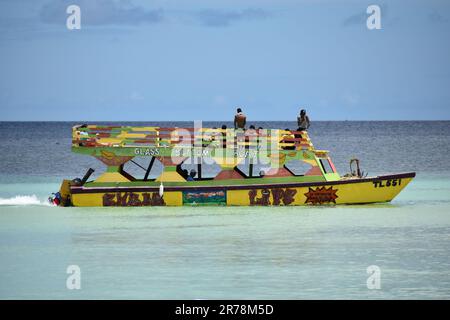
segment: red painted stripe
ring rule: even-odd
[[[328,161],[334,173],[336,173],[337,172],[333,162],[332,162],[330,158],[328,158]]]

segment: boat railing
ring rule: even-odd
[[[270,149],[289,150],[314,150],[314,147],[306,131],[292,131],[276,129],[249,129],[245,130],[239,129],[195,128],[182,128],[114,126],[82,125],[84,126],[74,126],[72,132],[72,146],[75,148],[90,148],[113,147],[127,148],[134,147],[172,148],[176,147],[210,147],[227,149],[240,147],[259,150]]]

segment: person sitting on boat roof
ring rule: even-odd
[[[258,127],[257,132],[258,135],[261,135],[263,131],[263,127],[259,126],[261,127]]]
[[[237,108],[237,112],[234,118],[234,128],[237,129],[245,129],[246,119],[246,117],[242,111],[242,109],[241,108]]]
[[[196,171],[192,169],[190,172],[188,178],[187,176],[187,181],[195,181],[194,177],[195,177],[197,173]]]
[[[249,135],[255,135],[257,134],[256,129],[254,125],[250,125],[248,130],[246,130],[246,134]]]
[[[257,138],[258,134],[254,125],[250,125],[248,129],[245,131],[245,147],[248,148],[252,145],[256,145],[257,141]]]
[[[300,114],[297,118],[298,127],[297,131],[306,131],[310,126],[310,122],[309,118],[306,114],[306,110],[304,109],[303,108],[300,112]]]

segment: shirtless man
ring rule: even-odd
[[[234,128],[237,129],[245,129],[246,120],[246,116],[243,113],[241,108],[237,108],[237,112],[234,118]]]

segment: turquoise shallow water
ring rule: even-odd
[[[393,203],[361,206],[264,208],[233,207],[135,208],[58,208],[45,206],[45,195],[54,185],[36,183],[28,186],[42,204],[0,206],[0,298],[72,299],[85,298],[215,299],[220,298],[240,299],[389,298],[411,299],[450,298],[450,178],[428,177],[419,176]],[[81,268],[81,290],[66,289],[66,267],[74,263]],[[368,265],[378,265],[381,271],[381,290],[369,290],[366,285]],[[14,194],[23,187],[19,184],[2,185],[0,195],[8,191]],[[37,200],[25,198],[22,203],[32,203]]]
[[[78,299],[87,298],[214,299],[219,298],[242,299],[314,299],[318,298],[411,299],[450,298],[450,164],[450,122],[331,122],[315,123],[310,132],[314,145],[329,150],[340,173],[348,171],[348,159],[357,155],[362,161],[363,169],[370,173],[416,171],[419,175],[392,203],[358,206],[314,207],[238,207],[128,208],[57,208],[46,205],[46,196],[58,189],[62,178],[81,176],[90,165],[101,172],[99,161],[70,153],[70,123],[0,123],[0,134],[4,139],[0,149],[0,299]],[[66,289],[66,270],[69,265],[78,265],[81,270],[81,290]],[[372,291],[367,288],[367,266],[377,265],[381,272],[381,289]],[[292,123],[261,123],[265,127],[292,127]]]

